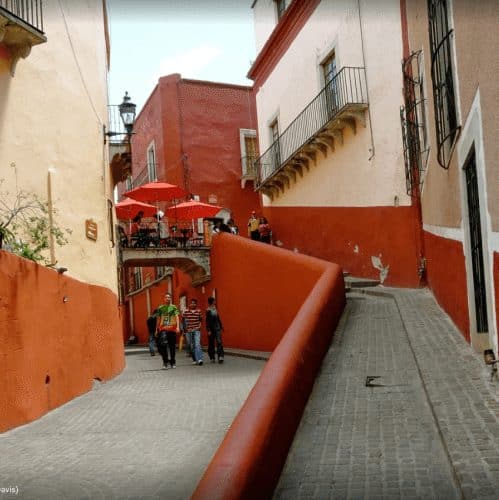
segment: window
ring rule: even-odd
[[[440,165],[444,168],[448,168],[451,155],[453,150],[458,129],[455,94],[451,56],[451,43],[453,30],[449,29],[447,0],[428,0],[428,11],[431,57],[431,66],[434,100],[436,133],[437,137],[437,158]]]
[[[153,181],[157,180],[156,163],[155,152],[154,141],[149,147],[147,151],[147,164],[148,180],[152,182]]]
[[[109,238],[111,242],[113,247],[115,246],[115,229],[113,219],[113,205],[112,201],[108,199],[107,202],[107,212],[108,226]]]
[[[280,153],[279,134],[279,130],[278,121],[276,118],[269,126],[270,130],[272,146],[271,145],[272,150],[273,162],[273,171],[280,167]]]
[[[324,82],[324,94],[326,102],[326,108],[329,118],[338,110],[338,87],[336,79],[337,71],[335,54],[334,52],[324,60],[322,64],[322,70]]]
[[[279,21],[282,17],[283,16],[286,9],[286,1],[284,0],[275,0],[277,17],[277,21]]]
[[[403,61],[404,95],[405,106],[400,111],[403,139],[405,170],[406,168],[406,182],[407,194],[413,194],[417,185],[421,191],[424,180],[429,150],[429,140],[427,132],[427,122],[425,88],[423,52],[420,50],[413,53]]]
[[[142,286],[142,275],[141,268],[139,267],[135,267],[134,269],[133,276],[133,280],[134,284],[133,289],[135,290],[139,290]]]
[[[241,167],[242,172],[241,183],[241,187],[244,188],[246,180],[255,180],[256,172],[254,163],[258,158],[258,152],[256,135],[256,131],[251,129],[240,129]]]

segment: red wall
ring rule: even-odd
[[[427,278],[429,286],[438,302],[451,318],[468,342],[470,342],[470,333],[467,294],[467,286],[464,255],[462,243],[455,240],[440,237],[425,231],[424,236],[427,265]]]
[[[158,179],[182,186],[190,193],[200,196],[201,201],[207,202],[210,194],[217,195],[217,204],[232,211],[237,224],[244,229],[250,212],[259,206],[259,195],[254,192],[252,182],[247,182],[245,189],[241,188],[241,157],[239,129],[257,129],[256,108],[254,92],[250,87],[193,80],[183,80],[177,73],[162,78],[137,118],[132,143],[133,165],[133,175],[138,174],[146,164],[148,145],[155,140]]]
[[[419,286],[419,278],[417,271],[419,260],[415,250],[417,235],[414,209],[409,207],[273,207],[264,209],[273,231],[274,244],[278,239],[285,248],[292,249],[297,248],[299,252],[337,263],[354,276],[379,279],[380,273],[371,263],[371,256],[381,256],[382,264],[390,266],[388,275],[384,284],[393,286],[414,287]],[[358,244],[358,253],[354,250]]]
[[[270,348],[278,344],[204,474],[193,495],[196,499],[271,498],[319,368],[345,304],[343,277],[340,266],[228,235],[217,236],[214,244],[216,265],[224,265],[223,270],[236,269],[231,273],[227,273],[218,284],[223,295],[223,305],[219,305],[225,318],[231,318],[231,327],[241,329],[248,348]],[[268,324],[265,317],[257,312],[264,307],[273,309],[275,321]]]
[[[318,259],[295,254],[277,247],[226,234],[221,234],[214,237],[211,262],[213,278],[209,284],[211,289],[216,288],[218,306],[224,326],[224,341],[227,346],[245,349],[268,351],[273,350],[279,342],[324,269],[324,263]]]
[[[0,403],[0,432],[36,419],[49,411],[90,390],[94,379],[107,380],[119,374],[124,369],[124,357],[122,343],[121,319],[116,296],[105,288],[82,283],[39,265],[0,250],[0,378],[3,382]]]

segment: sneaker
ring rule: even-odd
[[[218,360],[219,364],[222,364],[224,362],[224,358],[222,357],[221,356]]]
[[[176,365],[172,365],[172,369],[176,369]]]
[[[209,360],[212,362],[210,363],[214,363],[217,361],[214,359]]]
[[[154,356],[156,355],[154,354],[156,353],[152,352],[150,353],[151,357]]]
[[[167,370],[169,369],[169,366],[168,365],[164,365],[164,369]]]
[[[196,365],[198,363],[196,361],[192,361],[192,365]]]
[[[198,363],[199,366],[202,366],[203,365],[203,361],[201,360],[199,360]]]

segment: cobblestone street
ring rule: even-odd
[[[127,365],[122,375],[107,383],[98,385],[90,392],[53,411],[36,421],[0,435],[0,488],[18,487],[18,495],[5,493],[0,498],[51,499],[137,499],[141,498],[188,499],[263,367],[264,361],[227,356],[224,365],[206,363],[201,367],[191,365],[191,360],[182,353],[178,355],[177,369],[163,370],[160,356],[152,357],[144,348],[126,356]]]

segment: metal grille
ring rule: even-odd
[[[43,9],[42,0],[0,0],[0,11],[2,8],[22,21],[28,24],[33,28],[42,33],[43,33]]]
[[[447,4],[447,0],[428,0],[428,11],[431,54],[431,64],[437,140],[437,158],[440,165],[445,169],[449,168],[450,157],[453,150],[458,129],[454,87],[451,56],[451,39],[453,31],[449,29]]]
[[[348,104],[368,104],[364,67],[344,67],[336,75],[295,119],[262,155],[257,161],[257,188],[284,164],[305,144],[318,133]]]
[[[482,247],[482,242],[480,212],[479,195],[476,167],[475,152],[473,148],[464,167],[466,178],[468,210],[469,222],[470,240],[473,275],[477,332],[488,332],[488,325],[485,280]]]
[[[406,190],[409,195],[414,194],[414,189],[421,189],[424,179],[429,150],[427,136],[425,102],[423,79],[422,51],[418,51],[411,54],[402,64],[404,83],[404,94],[405,106],[401,107],[400,112],[406,179]]]
[[[108,105],[109,132],[109,133],[114,134],[109,137],[109,142],[112,144],[121,144],[128,141],[129,139],[128,135],[119,111],[119,105]]]

